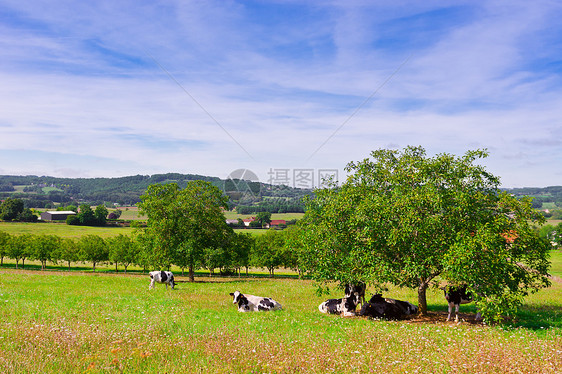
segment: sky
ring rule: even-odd
[[[319,187],[322,175],[332,175],[344,181],[346,164],[365,159],[376,149],[402,149],[410,145],[424,147],[429,156],[446,153],[462,156],[469,150],[488,149],[489,157],[478,161],[508,188],[562,185],[562,2],[558,1],[304,1],[281,0],[129,1],[39,1],[3,0],[0,4],[0,175],[42,175],[79,178],[145,175],[174,172],[226,178],[233,175],[255,175],[260,181],[302,187]]]

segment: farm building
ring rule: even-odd
[[[68,216],[75,215],[77,214],[73,211],[46,211],[41,213],[41,220],[46,221],[51,221],[66,220]]]

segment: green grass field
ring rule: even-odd
[[[101,227],[73,226],[62,223],[51,223],[45,222],[37,223],[5,222],[0,222],[0,230],[9,233],[10,235],[33,234],[39,235],[42,234],[50,234],[65,238],[77,238],[88,234],[97,235],[104,238],[111,237],[121,234],[129,235],[135,230],[129,227]]]
[[[460,323],[445,322],[446,304],[440,290],[431,289],[428,296],[430,318],[391,322],[370,320],[358,317],[346,318],[321,314],[316,307],[328,297],[317,297],[312,281],[293,279],[197,278],[195,283],[179,283],[176,290],[166,290],[162,284],[150,291],[148,275],[26,271],[0,268],[0,373],[101,373],[111,372],[142,373],[273,373],[378,372],[403,373],[407,372],[438,373],[557,373],[562,371],[562,284],[555,281],[552,287],[530,296],[510,326],[497,327],[471,323],[475,310],[474,305],[463,305],[460,312],[465,321]],[[283,305],[283,311],[266,313],[238,313],[228,293],[235,291],[273,297]],[[415,291],[390,287],[387,296],[415,302]],[[332,297],[341,297],[341,293],[333,291]],[[558,261],[555,271],[561,271]]]

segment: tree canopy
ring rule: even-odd
[[[441,281],[456,284],[467,284],[475,293],[484,317],[491,321],[513,310],[526,294],[549,285],[547,277],[549,244],[538,237],[529,222],[544,223],[544,218],[532,209],[530,199],[519,199],[499,190],[499,178],[486,171],[476,160],[487,157],[486,150],[469,151],[462,157],[446,154],[428,157],[423,147],[408,147],[403,150],[378,150],[371,153],[371,158],[347,165],[349,177],[342,186],[317,191],[316,198],[307,200],[307,211],[300,225],[304,248],[303,267],[320,283],[335,281],[343,283],[365,281],[374,284],[386,282],[417,289],[420,312],[427,313],[426,290]]]
[[[139,204],[140,212],[147,215],[148,219],[145,234],[152,239],[143,241],[149,243],[151,263],[162,268],[175,263],[189,268],[189,280],[194,281],[194,269],[204,261],[205,248],[216,248],[222,246],[222,240],[231,230],[227,224],[222,210],[227,207],[227,198],[219,189],[207,181],[189,181],[184,189],[180,189],[178,185],[173,183],[163,185],[157,184],[149,186],[144,195],[140,196],[143,201]]]

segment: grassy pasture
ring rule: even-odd
[[[428,299],[431,318],[408,321],[388,322],[323,315],[316,308],[326,297],[317,297],[311,281],[291,279],[241,279],[233,278],[207,279],[194,283],[180,283],[173,292],[160,285],[150,292],[148,276],[131,275],[90,274],[77,272],[54,273],[7,270],[0,268],[0,371],[4,373],[91,373],[120,372],[139,373],[158,372],[213,373],[372,372],[481,373],[554,373],[562,371],[562,285],[558,283],[530,297],[515,322],[520,327],[502,328],[464,322],[458,324],[444,321],[446,306],[440,290],[431,290]],[[238,313],[228,293],[238,289],[247,293],[272,296],[284,305],[284,311],[266,313]],[[387,295],[414,302],[416,297],[412,291],[390,288]],[[467,320],[473,319],[474,305],[462,305],[462,316]],[[333,292],[333,297],[341,297],[340,292]]]
[[[73,226],[62,223],[53,223],[47,222],[33,223],[11,222],[0,222],[0,230],[9,233],[10,235],[33,234],[39,235],[41,234],[54,235],[65,238],[74,238],[76,239],[88,234],[97,235],[103,238],[116,236],[120,234],[129,235],[133,232],[134,229],[127,227],[100,227],[78,226]]]

